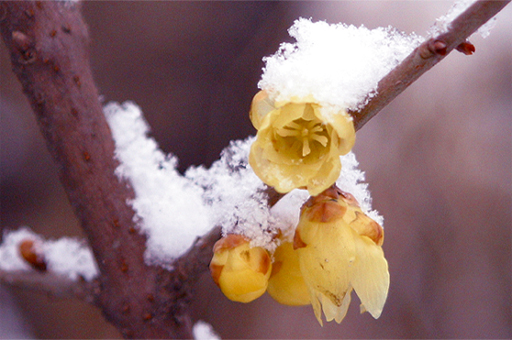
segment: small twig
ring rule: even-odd
[[[99,292],[99,283],[95,281],[88,282],[82,279],[74,281],[66,277],[46,272],[42,273],[34,270],[26,271],[4,271],[0,270],[0,281],[5,284],[15,287],[30,290],[60,298],[77,298],[81,300],[96,305]]]
[[[477,1],[456,18],[450,25],[448,31],[423,43],[418,47],[394,69],[379,82],[376,95],[360,110],[355,112],[349,112],[353,117],[356,130],[358,130],[402,92],[423,74],[430,69],[445,57],[454,49],[465,43],[469,36],[505,7],[511,0],[500,1],[490,0]]]

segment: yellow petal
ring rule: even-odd
[[[355,232],[346,227],[340,228],[338,224],[344,219],[326,219],[332,222],[323,223],[319,222],[312,222],[303,216],[309,216],[309,210],[316,207],[312,206],[303,210],[296,232],[303,246],[297,249],[301,271],[305,282],[310,291],[313,308],[320,323],[320,304],[328,321],[335,319],[341,323],[348,307],[350,291],[350,268],[356,254],[353,239]],[[331,211],[326,208],[326,212]]]
[[[268,294],[281,304],[296,306],[310,304],[310,298],[308,289],[301,274],[299,262],[297,254],[290,242],[285,242],[277,248],[274,254],[274,261],[272,266],[272,270],[267,289]]]
[[[375,319],[380,316],[386,299],[389,286],[389,278],[388,267],[381,247],[373,240],[364,234],[374,237],[373,228],[368,228],[366,218],[376,224],[375,222],[362,213],[357,203],[352,196],[333,186],[320,194],[311,198],[303,205],[299,222],[295,234],[294,243],[299,259],[300,269],[310,293],[311,301],[317,319],[322,324],[321,313],[323,312],[327,321],[335,320],[339,323],[344,318],[350,302],[350,293],[354,288],[362,303],[362,310],[367,310]]]
[[[270,99],[266,91],[259,91],[254,97],[251,106],[250,115],[250,119],[253,125],[256,129],[260,128],[263,118],[270,112],[275,109],[273,100]]]
[[[249,302],[261,296],[266,290],[272,267],[270,257],[267,251],[260,247],[250,247],[248,240],[239,235],[228,235],[217,242],[214,247],[214,255],[210,264],[210,270],[215,283],[220,287],[225,296],[231,300],[239,302]]]
[[[351,282],[364,307],[374,318],[378,318],[381,314],[387,297],[390,280],[388,269],[388,265],[381,247],[376,245],[371,239],[365,236],[354,237],[357,256],[351,268]]]

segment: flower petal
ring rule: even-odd
[[[251,109],[249,115],[250,115],[250,119],[254,127],[258,130],[262,123],[263,119],[267,114],[275,109],[274,101],[270,99],[266,91],[259,91],[254,97],[251,105]]]
[[[359,235],[354,237],[356,252],[356,258],[351,268],[351,283],[360,299],[363,306],[375,319],[380,316],[387,297],[390,280],[388,269],[388,265],[381,247],[376,245],[369,237]],[[355,235],[357,233],[352,230]]]

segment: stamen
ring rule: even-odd
[[[277,134],[283,137],[297,136],[299,135],[299,131],[296,129],[288,129],[285,127],[286,128],[279,129],[277,132]]]
[[[306,139],[303,139],[303,143],[302,156],[305,157],[311,152],[311,150],[309,146],[309,142],[308,138],[304,138]]]
[[[327,146],[328,140],[329,139],[325,136],[320,135],[316,134],[313,134],[311,138],[316,141],[320,143],[323,147]]]

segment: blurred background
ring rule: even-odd
[[[390,266],[391,284],[388,300],[381,317],[375,321],[369,314],[359,315],[359,302],[355,294],[347,316],[341,325],[334,323],[319,327],[311,307],[290,307],[279,305],[266,295],[249,305],[227,301],[206,273],[197,286],[197,298],[193,305],[193,318],[211,323],[221,338],[512,338],[512,4],[500,13],[496,26],[485,40],[476,33],[471,39],[477,52],[469,57],[455,51],[410,87],[358,132],[355,152],[372,190],[374,207],[385,217],[385,253]],[[230,140],[243,138],[255,132],[248,118],[248,109],[263,67],[262,57],[276,52],[280,42],[291,41],[286,31],[299,16],[335,23],[342,22],[370,28],[391,25],[407,33],[415,32],[424,36],[431,25],[451,7],[451,2],[356,1],[322,2],[101,2],[83,2],[83,12],[90,29],[92,66],[97,84],[105,102],[132,100],[141,107],[161,148],[179,156],[181,171],[192,165],[211,164]],[[11,229],[26,225],[47,237],[83,236],[62,188],[30,107],[11,69],[8,52],[0,43],[1,229]],[[105,322],[97,309],[73,300],[60,300],[22,290],[0,288],[0,338],[115,338],[120,336],[113,327]]]

